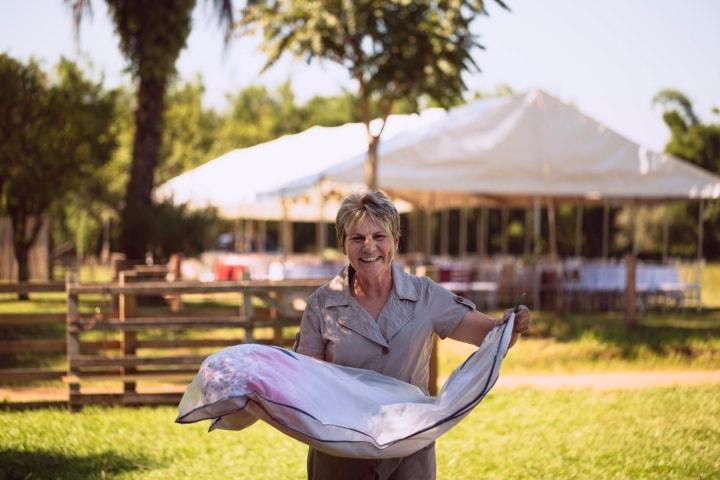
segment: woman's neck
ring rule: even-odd
[[[366,278],[360,275],[356,272],[353,272],[351,276],[351,289],[352,295],[358,298],[379,299],[386,298],[391,290],[393,284],[391,271],[388,269],[387,274],[377,277]]]

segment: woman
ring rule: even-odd
[[[489,331],[502,321],[477,312],[473,303],[444,289],[426,277],[416,277],[405,273],[393,263],[400,235],[400,216],[391,201],[382,192],[370,192],[362,194],[352,194],[343,201],[337,215],[336,228],[338,241],[350,263],[337,277],[311,294],[304,313],[296,346],[298,352],[337,364],[373,370],[418,386],[427,393],[433,333],[479,346]],[[308,478],[314,480],[339,479],[434,479],[436,467],[434,444],[407,457],[381,460],[370,460],[335,457],[310,448],[307,461]],[[511,345],[529,327],[530,315],[527,307],[521,306],[516,317]]]

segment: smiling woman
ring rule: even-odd
[[[380,192],[351,194],[342,203],[337,215],[336,226],[338,241],[350,263],[340,274],[309,297],[295,348],[297,352],[340,365],[372,370],[414,385],[428,394],[429,363],[433,334],[480,346],[490,331],[502,321],[476,311],[473,303],[444,289],[428,278],[409,275],[396,266],[393,261],[400,236],[400,221],[398,212],[387,196]],[[313,479],[350,478],[355,479],[435,479],[435,461],[434,442],[405,457],[367,460],[336,457],[311,447],[308,456],[308,478]],[[530,317],[527,307],[519,307],[512,333],[511,345],[529,327]]]

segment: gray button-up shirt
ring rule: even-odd
[[[346,267],[341,273],[310,296],[303,316],[296,350],[300,353],[311,355],[336,364],[372,370],[416,385],[428,393],[429,362],[432,346],[432,332],[443,338],[452,333],[468,311],[476,307],[473,303],[448,291],[427,277],[418,277],[405,273],[396,264],[392,264],[393,289],[377,320],[372,317],[350,293],[350,267]]]

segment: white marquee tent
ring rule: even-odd
[[[192,208],[217,207],[221,215],[227,218],[274,220],[288,219],[298,221],[334,220],[338,203],[320,197],[313,191],[291,198],[284,198],[280,195],[262,198],[257,197],[260,192],[276,189],[280,186],[354,157],[367,150],[367,137],[362,123],[351,123],[336,127],[313,127],[298,134],[288,135],[252,147],[234,150],[174,178],[159,186],[154,193],[156,200],[171,200],[176,204],[186,203]],[[445,113],[440,109],[433,109],[418,115],[390,115],[382,137],[390,139],[402,131],[415,128]],[[374,129],[378,124],[370,124]]]
[[[528,204],[536,197],[574,200],[622,199],[639,201],[720,197],[720,178],[682,160],[646,149],[539,89],[521,96],[479,100],[450,110],[447,114],[381,142],[379,149],[379,187],[415,204],[433,208],[446,208],[472,205],[472,200],[496,202],[500,204]],[[362,152],[353,158],[287,184],[267,195],[291,195],[306,191],[321,183],[355,185],[363,181],[366,153]]]

